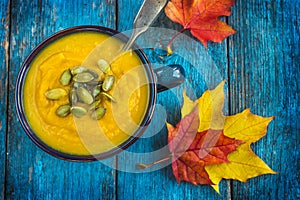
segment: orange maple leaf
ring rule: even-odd
[[[182,119],[180,123],[179,122],[175,128],[169,124],[167,126],[169,134],[168,138],[169,142],[169,148],[172,153],[172,167],[176,180],[180,183],[182,180],[190,182],[194,184],[213,184],[209,177],[208,173],[206,171],[205,166],[210,165],[216,164],[220,164],[225,162],[229,162],[227,155],[237,149],[235,148],[243,142],[240,140],[235,140],[224,135],[222,130],[208,130],[203,132],[193,133],[190,127],[196,125],[195,121],[198,115],[198,113],[193,112]],[[188,128],[184,127],[188,125]],[[184,124],[189,123],[186,125]]]
[[[180,24],[184,27],[182,31],[189,30],[191,31],[191,34],[201,41],[204,46],[207,47],[207,43],[209,40],[215,42],[220,42],[237,31],[234,30],[224,22],[220,21],[217,17],[224,16],[229,16],[231,13],[230,9],[234,4],[236,0],[170,0],[165,9],[165,13],[171,20]],[[168,44],[168,48],[170,51],[170,46],[176,35],[171,40]]]
[[[205,169],[206,165],[220,164],[225,162],[229,162],[227,155],[235,150],[242,142],[241,140],[235,140],[224,135],[222,130],[214,130],[210,129],[202,132],[197,132],[199,125],[198,105],[197,104],[193,112],[187,115],[174,127],[167,123],[168,133],[168,143],[170,151],[172,154],[172,167],[176,180],[180,183],[182,180],[190,182],[194,184],[213,184],[209,177],[209,176]]]

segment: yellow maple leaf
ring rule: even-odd
[[[199,113],[200,125],[197,132],[201,132],[210,129],[219,130],[223,130],[225,118],[222,112],[224,101],[224,94],[223,90],[225,82],[226,81],[222,81],[214,90],[209,90],[205,91],[203,95],[196,101],[193,101],[187,97],[186,93],[184,90],[183,96],[184,102],[181,110],[182,118],[190,113],[198,103],[199,109]]]
[[[197,132],[201,132],[209,129],[218,130],[222,130],[224,126],[225,116],[224,116],[222,111],[224,102],[224,91],[223,93],[225,81],[223,81],[213,90],[207,90],[198,100],[199,107],[199,111],[200,125]]]
[[[273,170],[266,165],[251,149],[250,145],[265,136],[268,124],[272,121],[273,117],[265,118],[251,113],[249,108],[243,111],[244,112],[231,116],[224,116],[222,111],[224,102],[224,94],[223,90],[225,81],[223,81],[213,90],[208,90],[195,102],[188,98],[185,93],[183,94],[184,102],[181,112],[182,112],[182,118],[190,113],[195,106],[199,105],[199,114],[200,124],[198,130],[199,133],[210,129],[217,130],[223,130],[225,136],[238,140],[242,140],[244,143],[239,146],[236,151],[232,152],[228,156],[229,161],[221,164],[210,165],[204,166],[211,180],[216,185],[211,185],[219,194],[219,183],[223,178],[228,179],[234,179],[245,182],[247,179],[264,174],[277,174]]]
[[[262,174],[277,174],[273,170],[264,163],[251,149],[250,145],[254,142],[266,135],[267,129],[268,124],[272,121],[273,117],[265,118],[251,113],[249,108],[240,113],[233,116],[227,116],[225,120],[224,129],[224,135],[237,139],[245,141],[236,151],[228,155],[229,163],[223,163],[219,165],[215,165],[205,166],[211,180],[216,184],[211,186],[219,193],[219,187],[218,185],[222,178],[229,179],[235,179],[243,182],[247,181],[247,179],[258,176]]]

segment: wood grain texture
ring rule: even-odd
[[[115,10],[115,3],[110,1],[87,1],[85,0],[73,2],[59,0],[43,1],[19,1],[13,0],[11,13],[12,21],[12,25],[10,47],[9,94],[9,99],[10,103],[8,112],[9,116],[8,143],[8,151],[6,196],[7,199],[115,199],[115,171],[105,166],[98,162],[90,163],[76,163],[63,161],[50,156],[39,149],[30,141],[21,127],[16,116],[16,112],[14,102],[14,93],[16,78],[20,67],[24,59],[35,46],[44,39],[54,33],[62,29],[83,24],[95,24],[115,28],[114,12]]]
[[[180,122],[180,110],[182,103],[182,94],[184,87],[193,99],[199,98],[206,89],[211,89],[224,79],[227,79],[227,44],[225,40],[222,44],[209,44],[209,51],[206,51],[201,44],[188,33],[176,39],[172,47],[175,53],[171,56],[166,56],[165,50],[167,43],[173,35],[166,37],[166,32],[157,32],[149,30],[137,40],[138,45],[143,47],[152,44],[152,48],[145,50],[148,57],[154,68],[158,66],[172,64],[179,64],[183,66],[186,74],[186,82],[182,85],[176,88],[158,94],[157,101],[157,108],[154,116],[144,135],[148,138],[141,138],[127,150],[140,153],[147,152],[151,152],[162,148],[167,145],[167,131],[164,125],[166,112],[168,122],[174,124]],[[218,195],[210,186],[197,186],[184,182],[179,185],[176,181],[173,175],[171,166],[170,165],[156,171],[136,174],[130,173],[118,172],[118,199],[150,199],[148,197],[162,199],[222,199],[230,198],[230,194],[229,183],[225,181],[220,185],[222,196]],[[139,9],[141,3],[122,0],[118,2],[118,31],[132,30],[134,18]],[[154,27],[170,29],[179,31],[182,27],[170,21],[163,12],[153,25]],[[131,159],[121,154],[118,157],[118,165],[124,165],[131,166],[144,159]],[[218,80],[212,73],[216,72],[210,68],[214,68],[219,75]],[[228,110],[226,101],[224,110],[226,115]],[[135,187],[127,187],[128,183]]]
[[[236,1],[232,15],[221,20],[226,21],[238,32],[221,43],[210,43],[207,50],[187,32],[175,40],[173,45],[174,55],[167,57],[164,49],[168,41],[168,33],[149,31],[136,42],[140,45],[148,47],[145,51],[154,67],[171,64],[182,64],[186,73],[186,82],[177,88],[158,94],[156,112],[144,136],[127,150],[136,154],[153,151],[167,146],[167,131],[164,125],[166,117],[168,122],[175,124],[180,120],[180,109],[182,102],[182,90],[186,89],[189,96],[194,99],[199,97],[207,88],[211,89],[223,79],[227,80],[224,114],[235,114],[249,107],[253,113],[267,117],[272,116],[276,117],[270,125],[266,136],[252,146],[253,150],[279,175],[266,175],[251,179],[244,184],[237,181],[221,182],[221,197],[210,186],[197,186],[187,183],[177,184],[170,166],[149,173],[129,173],[115,170],[99,162],[87,163],[77,163],[60,160],[45,153],[34,145],[26,135],[17,119],[14,99],[15,85],[17,75],[23,61],[32,49],[45,38],[58,31],[73,26],[94,24],[124,31],[131,29],[133,20],[143,0],[77,0],[72,2],[63,0],[9,0],[2,0],[0,4],[0,74],[2,82],[0,84],[0,199],[150,199],[275,199],[300,199],[299,179],[300,175],[299,161],[300,139],[299,73],[300,69],[300,0],[274,0]],[[140,157],[131,157],[121,154],[109,160],[114,165],[123,166],[125,170],[132,170],[132,166],[147,159]],[[180,25],[174,24],[163,13],[152,26],[172,31],[181,29]]]
[[[1,18],[0,25],[0,80],[1,78],[0,87],[0,147],[1,145],[0,154],[0,199],[4,199],[5,186],[6,162],[6,146],[7,112],[7,106],[8,72],[8,64],[9,32],[9,28],[10,12],[8,0],[3,2],[0,2],[0,20]]]
[[[269,0],[261,0],[253,2],[237,1],[234,11],[233,17],[228,20],[233,23],[239,32],[230,39],[230,102],[232,115],[250,106],[253,113],[263,116],[275,116],[268,129],[267,135],[252,146],[257,155],[263,159],[269,166],[279,173],[278,175],[266,175],[251,179],[246,183],[234,182],[233,195],[235,199],[300,199],[299,182],[299,124],[300,120],[299,115],[299,71],[300,67],[299,60],[299,42],[300,2],[296,0],[285,0],[281,1]]]

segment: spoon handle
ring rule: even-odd
[[[161,10],[163,9],[167,2],[167,0],[145,0],[142,5],[135,19],[133,24],[134,28],[130,38],[126,44],[123,49],[125,51],[129,50],[132,45],[139,35],[145,32],[157,17]]]

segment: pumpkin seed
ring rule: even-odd
[[[88,90],[83,87],[79,87],[76,91],[77,94],[79,99],[83,102],[87,104],[89,104],[93,103],[93,97]]]
[[[60,78],[60,83],[64,86],[66,86],[70,84],[72,77],[72,75],[70,69],[66,69],[62,74]]]
[[[56,115],[58,115],[60,117],[65,117],[70,114],[70,110],[71,108],[67,103],[66,105],[62,105],[58,107],[56,111]]]
[[[53,100],[57,100],[62,98],[66,96],[67,94],[66,90],[65,90],[61,88],[53,88],[55,89],[51,89],[45,92],[45,95],[48,99]]]
[[[102,105],[101,107],[99,107],[96,109],[95,110],[92,114],[91,117],[96,120],[98,120],[102,118],[105,114],[106,112],[106,107],[105,109]]]
[[[75,88],[77,88],[83,85],[80,84],[82,83],[74,82],[73,87]]]
[[[85,67],[81,66],[76,66],[72,68],[71,73],[74,75],[84,72],[86,70]]]
[[[103,59],[99,59],[97,62],[97,64],[100,70],[104,73],[108,73],[110,71],[110,67],[109,63],[105,60]]]
[[[103,85],[102,84],[102,82],[100,81],[92,81],[85,83],[89,86]]]
[[[95,78],[94,77],[91,73],[87,72],[84,72],[76,74],[73,78],[73,80],[77,82],[84,83],[91,81]]]
[[[94,87],[93,91],[92,95],[93,93],[93,97],[95,97],[99,95],[101,91],[101,86],[103,85],[98,85]]]
[[[115,98],[109,94],[105,92],[100,92],[100,95],[106,96],[108,99],[115,103],[117,102]]]
[[[97,72],[93,70],[89,69],[88,69],[85,71],[89,73],[95,78],[93,79],[97,79],[99,76]]]
[[[75,106],[70,109],[73,115],[79,118],[87,114],[87,110],[84,108],[79,106]]]
[[[94,107],[97,108],[100,106],[102,100],[100,99],[94,102]]]
[[[96,100],[91,106],[90,105],[89,111],[97,109],[101,104],[101,99]]]
[[[77,88],[82,87],[86,88],[87,86],[87,84],[85,83],[74,82],[73,87],[77,89]]]
[[[102,88],[105,92],[109,91],[112,87],[115,79],[113,75],[110,75],[106,77],[103,82]]]
[[[76,104],[78,100],[75,88],[74,88],[70,90],[69,95],[69,101],[71,105],[74,104]]]

